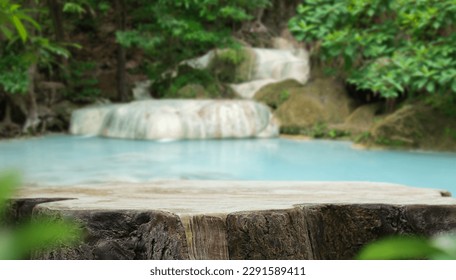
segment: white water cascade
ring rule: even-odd
[[[243,83],[231,85],[232,89],[240,96],[244,98],[250,99],[254,97],[255,93],[259,91],[263,86],[289,79],[293,79],[304,85],[309,78],[310,72],[308,54],[304,50],[301,52],[296,52],[289,50],[265,49],[254,48],[255,58],[255,62],[251,69],[250,81]]]
[[[96,135],[115,138],[138,139],[199,139],[273,137],[278,136],[278,126],[274,120],[268,106],[248,100],[177,100],[151,100],[137,101],[126,104],[100,105],[88,107],[74,111],[72,116],[70,133],[80,135]]]
[[[310,74],[310,68],[309,55],[307,51],[303,49],[283,48],[285,49],[273,49],[252,48],[247,52],[254,56],[248,68],[248,73],[244,73],[248,81],[243,83],[229,85],[240,97],[247,99],[252,99],[256,93],[263,87],[271,83],[275,83],[289,79],[293,79],[304,85],[308,81]],[[205,69],[209,66],[215,55],[214,51],[210,51],[206,55],[184,62],[192,67],[200,69]]]

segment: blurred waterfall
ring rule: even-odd
[[[71,134],[88,135],[98,135],[107,137],[133,139],[204,139],[237,138],[272,137],[278,136],[278,127],[268,107],[250,100],[151,100],[137,101],[126,104],[104,105],[93,106],[77,110],[73,113],[70,130]]]

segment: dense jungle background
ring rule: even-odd
[[[247,1],[202,0],[110,1],[88,0],[69,1],[51,0],[44,1],[34,0],[18,1],[0,0],[0,137],[4,138],[55,132],[67,132],[73,109],[95,103],[126,102],[142,98],[204,98],[221,99],[242,98],[229,84],[245,82],[248,68],[254,63],[253,48],[306,50],[310,63],[310,77],[306,84],[290,79],[264,85],[253,97],[269,106],[280,123],[281,133],[305,135],[317,138],[346,138],[368,145],[439,150],[456,150],[456,35],[455,31],[456,5],[455,0],[297,0],[289,1],[269,0]],[[205,54],[210,51],[217,52],[205,69],[193,68],[182,62]]]

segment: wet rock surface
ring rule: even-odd
[[[73,248],[62,248],[48,252],[36,252],[33,257],[39,259],[199,259],[353,259],[363,245],[385,236],[397,234],[413,234],[428,236],[456,229],[456,200],[443,191],[413,188],[397,185],[371,183],[253,182],[176,181],[163,181],[147,184],[114,184],[103,186],[78,186],[69,188],[47,187],[36,187],[25,189],[10,207],[11,220],[27,216],[47,215],[57,219],[72,219],[79,223],[85,232],[84,240]],[[61,200],[65,197],[74,199]]]
[[[382,119],[371,128],[370,133],[378,144],[384,144],[392,146],[396,146],[417,148],[435,150],[445,150],[454,151],[456,146],[456,137],[453,135],[456,130],[456,117],[447,115],[429,106],[423,106],[424,105],[406,105]]]

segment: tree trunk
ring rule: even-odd
[[[122,102],[128,101],[128,96],[126,80],[126,50],[119,44],[117,44],[117,59],[116,80],[117,93],[118,99]],[[117,31],[124,31],[126,28],[126,6],[124,0],[115,0],[116,18]]]
[[[63,8],[60,0],[48,0],[47,2],[54,29],[55,40],[58,42],[64,42],[65,40],[65,35],[63,23],[63,19],[62,10]]]
[[[52,19],[52,23],[54,31],[54,38],[57,43],[65,43],[67,40],[66,35],[64,29],[63,16],[63,12],[62,14],[63,8],[61,0],[48,0],[47,5]],[[68,59],[60,55],[57,59],[61,67],[58,67],[55,69],[56,77],[51,77],[51,81],[52,80],[66,81],[66,84],[72,83],[68,79],[70,75],[69,70],[69,66]]]

